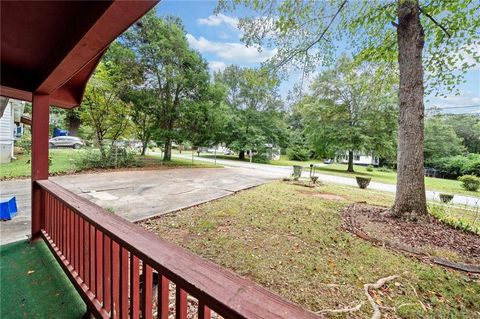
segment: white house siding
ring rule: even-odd
[[[13,107],[11,102],[8,103],[4,111],[3,115],[0,119],[0,163],[4,163],[9,162],[13,156],[14,144],[14,132],[13,111]]]
[[[361,154],[358,154],[354,153],[354,156],[353,161],[354,165],[361,165],[366,166],[370,165],[374,166],[378,166],[379,164],[378,158],[373,156]],[[347,151],[346,155],[341,155],[337,157],[337,161],[343,164],[347,164],[348,162],[348,153]]]

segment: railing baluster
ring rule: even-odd
[[[79,220],[79,270],[78,272],[83,281],[85,277],[84,270],[84,258],[85,252],[84,247],[85,249],[84,234],[84,219],[80,217]]]
[[[199,299],[198,308],[198,319],[211,319],[211,312],[209,308],[201,301]]]
[[[120,284],[119,291],[120,297],[119,318],[124,319],[128,319],[128,310],[129,302],[128,304],[129,294],[129,280],[128,276],[129,272],[129,253],[125,248],[121,247],[120,250]]]
[[[111,259],[110,252],[110,238],[104,234],[103,239],[103,304],[106,311],[109,312],[111,311],[111,288],[110,281],[111,283],[110,270],[110,257]]]
[[[88,285],[94,294],[96,294],[95,275],[95,258],[96,254],[95,237],[95,226],[90,224],[89,229],[90,239],[89,237],[90,248],[89,265],[90,263],[89,272],[89,276],[90,280]]]
[[[97,298],[101,303],[103,300],[103,234],[100,230],[96,229],[96,236],[95,240],[96,248],[95,262],[96,284],[96,294]]]
[[[186,319],[187,317],[187,293],[177,285],[176,284],[175,305],[175,318],[178,319]]]
[[[170,281],[164,276],[159,273],[158,294],[158,319],[168,319],[169,317],[169,290],[170,292],[169,283]]]
[[[65,257],[66,249],[66,235],[67,237],[66,228],[66,214],[65,207],[62,202],[61,205],[61,218],[62,236],[62,253]]]
[[[86,285],[90,288],[90,224],[86,221],[84,221],[84,252],[85,250],[84,257],[84,278],[83,278]]]
[[[152,268],[143,260],[142,282],[143,282],[142,289],[142,319],[152,319],[152,283],[153,285],[152,276]]]
[[[119,245],[115,241],[111,240],[111,292],[112,290],[111,297],[112,313],[114,314],[113,318],[118,318],[119,310],[119,304],[120,300],[119,295]]]
[[[135,255],[131,254],[130,271],[130,317],[133,319],[140,319],[140,288],[139,265],[139,259]]]

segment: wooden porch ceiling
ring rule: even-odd
[[[1,38],[0,95],[27,101],[32,101],[32,92],[50,95],[50,103],[58,107],[71,108],[80,105],[87,82],[109,44],[118,36],[156,4],[159,0],[129,1],[113,0],[115,1],[1,1]]]

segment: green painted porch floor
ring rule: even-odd
[[[25,240],[0,246],[0,318],[5,319],[32,318],[47,319],[53,318],[64,319],[81,318],[86,310],[85,304],[43,241],[30,245]]]

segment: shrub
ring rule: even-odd
[[[309,158],[309,150],[298,146],[293,146],[287,150],[287,155],[289,159],[290,160],[303,161],[307,161]]]
[[[366,189],[368,186],[371,180],[371,178],[367,178],[358,176],[356,176],[356,180],[358,185],[361,189]]]
[[[465,190],[469,191],[473,191],[473,192],[477,191],[480,187],[480,178],[472,175],[463,175],[465,176],[461,176],[458,180],[462,182],[462,185],[461,185]]]
[[[471,175],[480,176],[480,154],[473,154],[473,153],[466,156],[462,155],[455,156],[442,158],[431,163],[429,165],[439,170],[444,176],[451,177],[457,177],[463,175]]]
[[[105,147],[103,155],[100,150],[88,150],[83,152],[78,158],[75,163],[78,169],[83,170],[87,169],[100,168],[130,167],[137,167],[143,164],[137,160],[135,152],[132,150],[124,148],[115,148]]]
[[[373,166],[372,165],[368,165],[366,168],[366,171],[371,172],[373,171]]]
[[[392,170],[387,167],[380,167],[376,170],[379,172],[392,172]]]
[[[454,195],[441,193],[439,196],[440,200],[444,203],[449,203],[454,197]]]
[[[31,136],[26,134],[21,138],[21,139],[16,142],[16,145],[20,148],[22,149],[25,154],[30,154],[31,150]]]

